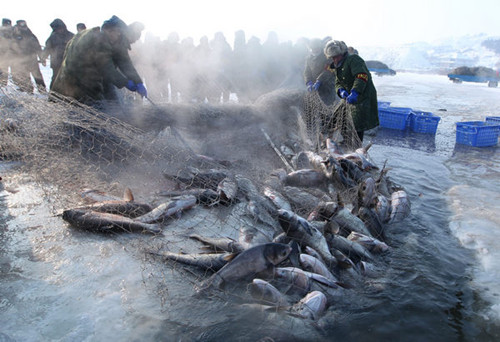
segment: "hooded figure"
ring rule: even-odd
[[[91,105],[99,105],[101,101],[106,99],[105,91],[108,84],[121,88],[126,87],[130,90],[139,92],[143,96],[148,96],[139,76],[135,73],[131,79],[125,62],[121,61],[127,25],[119,17],[114,16],[110,19],[105,21],[101,28],[95,27],[81,32],[68,42],[62,65],[51,89],[51,99],[60,94],[73,98],[83,103]],[[124,49],[128,56],[127,48]]]
[[[41,57],[43,61],[50,56],[50,66],[53,72],[51,82],[51,87],[61,66],[63,59],[65,48],[68,42],[74,35],[72,32],[68,31],[66,26],[64,22],[60,19],[55,19],[50,25],[53,31],[49,37],[46,41],[44,50]]]
[[[308,91],[318,91],[320,97],[326,105],[330,105],[334,103],[336,99],[334,90],[335,88],[335,75],[327,70],[330,63],[328,59],[323,52],[324,44],[323,40],[317,38],[310,40],[308,45],[311,53],[307,57],[303,74],[305,83],[307,87]]]
[[[349,54],[347,45],[342,41],[332,40],[325,45],[324,53],[326,57],[333,61],[330,65],[330,69],[335,72],[336,77],[335,88],[335,92],[340,98],[345,99],[350,107],[353,121],[356,130],[361,141],[363,140],[363,132],[379,125],[377,98],[377,93],[370,73],[363,59],[358,54]]]
[[[45,84],[38,63],[38,58],[43,53],[38,39],[28,27],[25,20],[18,20],[13,28],[13,36],[12,47],[13,57],[11,61],[11,72],[14,83],[23,91],[33,93],[33,87],[31,82],[30,73],[35,80],[39,91],[45,91]],[[45,65],[45,61],[41,59],[41,63]]]
[[[13,33],[13,29],[11,24],[11,20],[3,17],[2,21],[2,25],[0,28],[0,86],[4,86],[7,85],[8,77],[8,69],[10,65],[11,51]]]

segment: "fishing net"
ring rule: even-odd
[[[362,146],[362,144],[356,132],[350,111],[350,106],[347,105],[345,101],[336,102],[331,105],[326,105],[321,99],[318,92],[309,92],[305,95],[304,106],[304,119],[308,137],[310,137],[314,151],[320,151],[324,146],[325,138],[330,138],[342,145],[346,151],[352,151]]]
[[[120,199],[126,188],[132,189],[134,201],[147,203],[153,207],[187,194],[202,196],[193,190],[216,191],[219,197],[204,202],[197,196],[197,205],[180,214],[163,219],[163,235],[125,241],[128,246],[137,246],[136,252],[144,258],[144,277],[150,289],[160,296],[167,318],[180,325],[185,321],[192,322],[193,308],[187,308],[184,302],[171,299],[192,294],[192,289],[213,274],[209,269],[200,270],[171,259],[163,260],[162,253],[212,253],[217,251],[194,239],[193,235],[253,242],[269,241],[279,233],[275,208],[263,194],[267,187],[279,189],[289,201],[297,214],[307,215],[321,202],[334,202],[339,198],[350,203],[354,190],[341,185],[326,189],[284,187],[280,184],[279,169],[290,172],[296,168],[293,158],[297,153],[311,148],[319,150],[326,136],[334,138],[340,136],[345,147],[354,148],[360,145],[346,106],[343,102],[334,106],[325,106],[315,92],[304,95],[302,91],[278,90],[263,96],[251,105],[228,103],[219,105],[158,103],[139,99],[127,99],[103,112],[61,97],[48,101],[47,96],[33,96],[3,88],[0,93],[1,131],[0,156],[3,160],[16,162],[21,173],[30,177],[43,189],[54,213],[84,205],[83,190],[92,188]],[[227,178],[236,184],[239,192],[221,201],[221,181]],[[213,299],[226,303],[228,293]],[[207,307],[199,307],[198,316],[207,312]],[[243,298],[250,296],[247,290],[236,295]]]

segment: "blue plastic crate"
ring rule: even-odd
[[[381,108],[386,108],[390,107],[391,102],[379,101],[378,102],[378,106],[379,110]]]
[[[413,109],[404,107],[389,107],[385,108],[378,108],[380,126],[393,129],[404,130],[409,127],[410,121],[410,115]]]
[[[489,116],[491,117],[486,117],[485,121],[486,123],[496,125],[500,128],[500,117],[499,117]]]
[[[456,143],[477,147],[493,146],[497,144],[498,140],[499,128],[495,125],[491,125],[485,122],[481,121],[472,121],[468,122],[460,122],[456,123]]]
[[[410,129],[414,132],[421,133],[425,133],[436,134],[437,127],[441,118],[437,116],[430,112],[417,111],[415,110],[411,112],[410,121]]]

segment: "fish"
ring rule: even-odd
[[[321,201],[314,209],[309,215],[307,218],[307,221],[314,221],[329,220],[336,213],[339,208],[338,204],[335,202],[330,201],[326,202]]]
[[[103,191],[94,189],[84,189],[80,194],[83,200],[88,203],[92,203],[110,201],[118,201],[123,200],[127,201],[128,199],[128,195],[126,199],[125,196],[121,198],[117,196],[111,195]],[[131,189],[126,188],[129,190]]]
[[[391,211],[390,215],[389,224],[401,221],[408,217],[411,211],[411,204],[408,197],[407,193],[403,190],[392,192],[391,197]]]
[[[290,304],[286,296],[270,283],[264,280],[256,278],[252,282],[249,286],[249,290],[252,297],[262,304],[269,305],[275,307],[288,307]]]
[[[171,174],[165,171],[163,172],[163,176],[168,179],[181,183],[188,187],[195,188],[211,189],[216,191],[219,184],[224,179],[230,175],[223,170],[214,169],[206,170],[200,170],[196,168],[188,166],[180,170],[175,174]]]
[[[189,238],[199,241],[214,248],[216,250],[221,250],[232,253],[240,253],[246,248],[238,242],[230,238],[213,238],[205,237],[195,234],[190,234]]]
[[[365,179],[361,185],[360,189],[361,193],[361,206],[368,207],[366,208],[371,208],[374,204],[375,198],[377,197],[375,180],[371,177],[369,177]]]
[[[179,191],[162,191],[156,194],[159,196],[166,197],[173,197],[186,196],[190,195],[195,197],[198,204],[209,206],[213,206],[219,204],[221,199],[219,192],[211,189],[193,188],[195,189],[187,189]]]
[[[341,164],[336,161],[334,162],[332,158],[329,158],[328,162],[329,168],[330,166],[331,179],[349,188],[355,187],[358,184],[352,179],[351,179],[347,172],[342,168]]]
[[[389,200],[383,195],[379,194],[375,200],[375,203],[374,210],[377,214],[379,218],[381,223],[386,223],[389,221],[390,217],[390,212],[391,208]]]
[[[353,181],[358,184],[366,178],[371,176],[371,174],[360,169],[360,167],[356,164],[350,160],[345,158],[343,158],[339,161],[342,168]]]
[[[296,188],[298,187],[285,186],[283,189],[283,193],[290,203],[292,207],[293,211],[297,212],[298,214],[309,215],[309,213],[317,207],[322,200],[304,189]]]
[[[332,220],[338,223],[341,230],[346,231],[348,235],[350,232],[355,231],[363,234],[368,236],[372,236],[370,232],[363,221],[342,205],[341,206],[334,216],[333,215]]]
[[[276,267],[274,271],[275,280],[276,284],[279,288],[283,288],[283,292],[287,294],[298,294],[302,295],[308,292],[311,286],[310,279],[306,273],[302,269],[294,267]]]
[[[330,235],[328,240],[328,244],[333,248],[338,250],[346,255],[350,260],[354,256],[358,258],[369,260],[373,260],[374,258],[372,254],[362,245],[354,241],[349,240],[341,235]]]
[[[291,160],[294,162],[296,171],[297,170],[304,169],[309,169],[314,168],[310,161],[308,156],[307,151],[301,151]]]
[[[329,155],[333,157],[336,157],[344,154],[338,143],[333,140],[329,138],[327,139],[326,140],[326,148]]]
[[[320,318],[324,313],[326,309],[327,305],[327,300],[326,295],[319,291],[313,291],[309,293],[297,303],[292,306],[291,312],[299,315],[307,319],[316,320]]]
[[[376,212],[373,210],[365,207],[361,207],[358,211],[358,216],[363,222],[370,233],[368,236],[380,239],[385,240],[385,228]],[[368,235],[361,232],[357,232],[366,235]]]
[[[300,254],[300,262],[304,269],[308,271],[322,275],[327,278],[335,282],[339,281],[330,271],[323,262],[315,257],[308,254]]]
[[[200,285],[197,291],[202,292],[207,289],[212,288],[222,289],[228,283],[238,281],[264,273],[274,274],[275,266],[287,259],[292,249],[289,245],[274,243],[266,243],[245,250],[239,254],[232,260]]]
[[[148,213],[153,209],[152,206],[146,203],[140,203],[132,201],[116,200],[110,200],[108,201],[99,202],[80,207],[78,209],[104,213],[113,214],[124,216],[130,218],[135,218],[144,215]]]
[[[278,220],[284,232],[293,239],[303,246],[309,246],[317,251],[321,256],[329,268],[335,266],[337,263],[336,259],[332,256],[325,238],[321,233],[306,220],[293,212],[280,209],[278,212]]]
[[[277,209],[292,210],[292,208],[290,202],[281,194],[277,191],[273,189],[270,187],[264,187],[264,191],[263,192],[265,196],[271,200],[276,207]]]
[[[354,241],[360,244],[369,250],[370,252],[375,253],[381,253],[386,252],[389,250],[389,246],[385,243],[374,238],[366,236],[362,234],[356,232],[352,232],[347,238],[349,240]]]
[[[71,225],[77,228],[93,231],[104,232],[134,232],[158,234],[162,232],[161,227],[155,224],[150,224],[137,221],[136,220],[119,215],[80,209],[75,209],[63,210],[62,218]]]
[[[237,184],[235,180],[229,177],[226,177],[219,183],[217,187],[217,191],[220,196],[220,199],[222,203],[229,204],[236,200],[236,196],[237,194],[238,188]]]
[[[239,232],[238,242],[244,249],[248,249],[255,246],[271,242],[271,238],[267,235],[255,227],[251,226],[244,225],[240,227]]]
[[[233,253],[211,253],[189,254],[166,252],[158,252],[148,251],[148,255],[149,254],[161,257],[165,260],[168,260],[188,265],[195,266],[204,270],[207,271],[217,272],[223,267],[231,260],[237,255]]]
[[[353,261],[343,253],[342,252],[335,248],[330,248],[331,254],[335,257],[338,262],[338,264],[339,268],[344,269],[355,267],[355,265]]]
[[[246,207],[245,206],[247,215],[255,221],[255,222],[262,223],[273,228],[274,230],[278,229],[278,223],[274,217],[266,210],[265,206],[261,205],[261,202],[253,200],[248,200]]]
[[[303,169],[294,171],[287,174],[282,183],[287,186],[304,187],[315,187],[326,188],[329,181],[328,177],[324,172],[314,169]]]
[[[197,202],[196,197],[191,195],[182,196],[161,204],[149,212],[143,215],[136,218],[137,220],[144,223],[156,223],[161,222],[172,216],[177,216],[183,211],[191,208],[195,206]]]

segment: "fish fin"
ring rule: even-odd
[[[124,192],[123,200],[124,199],[126,201],[130,202],[134,200],[134,197],[132,192],[130,188],[127,187]]]
[[[223,261],[224,260],[228,262],[234,259],[238,254],[239,253],[231,253],[223,257]]]

